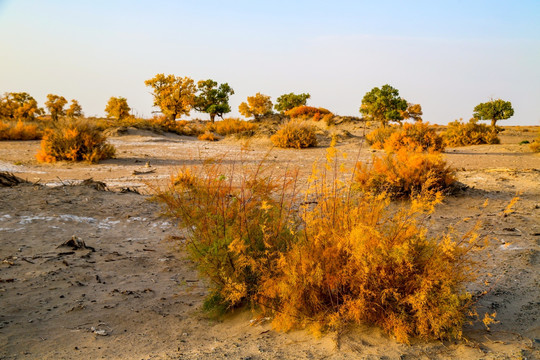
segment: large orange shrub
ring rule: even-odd
[[[450,168],[442,158],[441,154],[426,154],[419,150],[415,151],[406,148],[402,148],[394,153],[387,153],[381,156],[375,156],[371,165],[359,163],[356,170],[355,181],[358,187],[364,191],[381,193],[385,192],[389,193],[392,197],[408,197],[411,195],[420,193],[427,190],[444,191],[448,190],[455,183],[456,179],[454,170]]]
[[[402,148],[417,149],[422,149],[423,151],[434,152],[440,152],[444,150],[444,141],[442,137],[436,133],[434,129],[427,123],[419,121],[412,124],[406,123],[400,128],[389,136],[384,142],[383,147],[387,152],[396,151]]]
[[[87,121],[81,120],[68,120],[61,123],[53,129],[47,129],[41,143],[41,148],[35,157],[41,162],[72,161],[86,161],[91,163],[95,163],[103,159],[112,158],[115,154],[115,148],[106,142],[106,137],[94,126]]]
[[[463,286],[476,275],[469,252],[475,247],[477,236],[474,230],[460,238],[448,233],[436,238],[427,235],[426,218],[441,199],[440,193],[428,192],[409,203],[401,203],[399,209],[389,206],[390,199],[387,193],[376,194],[359,191],[350,183],[352,174],[335,161],[338,155],[332,146],[324,166],[315,166],[304,201],[297,201],[295,174],[284,174],[279,180],[263,175],[260,166],[253,171],[237,173],[226,171],[220,163],[207,163],[201,168],[185,169],[172,179],[169,188],[158,195],[170,215],[179,221],[182,229],[189,229],[187,247],[192,258],[211,284],[211,292],[205,304],[206,308],[220,307],[223,311],[248,303],[273,317],[273,325],[278,329],[308,328],[314,331],[339,330],[348,324],[368,323],[379,326],[403,343],[416,336],[428,339],[460,337],[462,326],[473,303]]]

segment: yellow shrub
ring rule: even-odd
[[[385,141],[383,145],[384,149],[388,152],[396,151],[403,147],[411,149],[422,149],[423,151],[434,152],[440,152],[444,150],[444,141],[442,137],[437,134],[433,128],[429,126],[429,123],[425,123],[420,121],[413,124],[406,123],[400,128],[389,136]]]
[[[207,124],[206,131],[212,131],[220,135],[225,136],[233,134],[248,133],[253,133],[257,128],[257,124],[254,123],[233,118],[227,118],[216,122]]]
[[[182,170],[171,182],[169,188],[157,196],[165,204],[168,213],[179,221],[181,228],[190,229],[187,245],[190,254],[201,272],[210,280],[211,292],[205,304],[206,308],[219,307],[223,310],[245,304],[258,305],[269,315],[274,316],[273,325],[281,330],[306,327],[314,331],[339,330],[348,324],[368,323],[379,326],[402,342],[408,342],[413,335],[428,339],[460,337],[462,325],[474,302],[463,286],[475,277],[475,268],[469,255],[478,240],[475,230],[460,238],[451,234],[444,234],[438,238],[428,237],[424,222],[441,198],[440,193],[417,198],[397,209],[389,207],[390,199],[386,193],[377,195],[356,191],[347,180],[352,175],[338,164],[336,150],[330,147],[325,167],[315,167],[303,203],[296,200],[296,176],[284,173],[280,181],[264,176],[260,167],[251,172],[226,173],[220,164],[208,163],[198,170]]]
[[[295,118],[306,119],[312,118],[315,122],[321,120],[321,117],[328,115],[333,116],[333,114],[328,110],[324,108],[319,108],[303,105],[291,109],[285,112],[285,114],[291,118]]]
[[[477,119],[472,118],[468,123],[464,123],[458,120],[452,122],[448,124],[447,129],[443,135],[446,146],[456,147],[463,146],[485,144],[499,144],[500,140],[497,135],[498,128],[494,129],[484,124],[479,124]]]
[[[103,159],[112,158],[115,154],[115,148],[106,142],[106,139],[99,130],[87,121],[79,120],[69,120],[59,124],[56,128],[46,130],[41,143],[41,148],[35,157],[41,162],[70,161],[86,161],[91,163],[95,163]]]
[[[471,296],[464,289],[464,283],[474,278],[470,260],[467,254],[476,237],[465,238],[463,243],[448,234],[438,239],[426,237],[426,230],[421,224],[425,213],[432,206],[428,200],[422,199],[410,206],[406,206],[396,213],[387,210],[388,200],[383,196],[351,198],[345,190],[326,190],[326,194],[321,194],[315,207],[305,212],[303,216],[305,223],[304,237],[278,260],[276,273],[264,278],[260,301],[266,304],[275,317],[273,323],[276,328],[287,331],[293,328],[309,328],[315,332],[340,329],[348,323],[367,323],[379,326],[402,342],[408,342],[410,337],[435,338],[460,337],[467,310],[471,305]]]
[[[386,127],[381,127],[377,128],[371,132],[366,135],[366,140],[371,147],[375,149],[383,149],[385,141],[394,133],[398,131],[398,128],[395,126],[388,126]]]
[[[395,197],[405,197],[428,190],[444,191],[449,189],[456,180],[454,172],[446,163],[442,158],[440,154],[426,154],[419,151],[411,151],[406,148],[402,148],[394,153],[388,153],[382,156],[373,158],[373,163],[371,166],[361,163],[358,164],[355,176],[355,180],[360,189],[364,191],[377,193],[386,192]]]
[[[41,139],[42,134],[36,125],[32,124],[26,124],[19,120],[15,125],[9,123],[5,123],[0,120],[0,140],[34,140]]]
[[[294,148],[298,149],[316,146],[317,142],[314,128],[309,124],[297,121],[290,121],[281,127],[275,134],[271,136],[271,141],[275,146],[283,148]]]
[[[211,132],[207,131],[205,133],[201,134],[198,136],[198,140],[209,141],[216,141],[220,140]]]
[[[262,292],[258,299],[274,317],[273,326],[282,330],[307,327],[316,333],[325,330],[339,330],[349,323],[366,323],[378,325],[402,342],[408,342],[411,336],[431,338],[459,337],[467,312],[472,305],[471,296],[464,289],[465,282],[474,279],[472,263],[468,253],[478,239],[474,231],[459,239],[449,234],[434,239],[426,235],[425,218],[441,199],[440,194],[415,199],[412,203],[402,205],[400,210],[389,210],[389,197],[385,194],[376,195],[354,192],[345,180],[349,174],[341,174],[341,167],[336,160],[335,150],[331,148],[326,165],[322,170],[317,167],[310,181],[311,186],[301,209],[302,231],[286,252],[278,259],[275,270],[263,277]]]

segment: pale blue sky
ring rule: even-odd
[[[152,98],[143,82],[158,73],[192,77],[195,81],[210,78],[231,84],[236,93],[231,99],[232,116],[238,116],[237,107],[248,96],[260,91],[275,98],[287,92],[310,92],[310,105],[325,107],[341,115],[357,115],[363,95],[372,88],[387,83],[399,89],[402,96],[411,102],[422,104],[426,121],[443,124],[458,118],[470,118],[475,105],[492,97],[512,101],[516,115],[506,125],[540,125],[540,1],[459,1],[343,1],[217,1],[136,1],[0,0],[0,92],[27,91],[42,105],[48,92],[78,99],[87,115],[101,115],[110,96],[123,96],[139,116],[150,116],[152,109]],[[192,116],[206,118],[204,114],[192,112]]]

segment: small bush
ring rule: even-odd
[[[95,163],[101,160],[111,158],[115,155],[115,148],[106,142],[106,139],[98,129],[87,121],[79,120],[72,120],[59,123],[57,127],[53,129],[47,129],[41,143],[41,148],[35,157],[41,162],[72,161],[86,161],[91,163]]]
[[[271,141],[275,146],[283,148],[294,148],[298,149],[316,146],[317,142],[314,128],[309,124],[297,121],[290,121],[281,127],[275,134],[271,136]]]
[[[219,139],[219,138],[215,136],[212,132],[206,131],[205,133],[201,134],[198,136],[198,140],[207,141],[218,141]]]
[[[366,135],[366,141],[372,148],[377,149],[383,149],[385,141],[389,139],[392,134],[398,131],[398,127],[394,126],[388,126],[386,127],[381,127],[377,128],[371,132]]]
[[[36,140],[41,139],[42,133],[36,125],[23,123],[20,119],[15,125],[13,122],[4,122],[0,121],[0,140]]]
[[[500,140],[497,135],[500,129],[491,127],[484,124],[479,124],[477,119],[472,118],[467,124],[457,120],[448,124],[447,129],[443,135],[446,146],[454,147],[484,144],[499,144]]]
[[[211,131],[223,136],[235,134],[248,133],[252,134],[257,128],[257,124],[233,118],[227,118],[217,122],[207,124],[206,131]]]
[[[396,151],[404,147],[411,149],[419,149],[430,152],[440,152],[444,150],[444,139],[436,133],[435,130],[426,123],[420,121],[413,124],[406,123],[396,131],[391,134],[389,138],[386,139],[383,145],[384,149],[389,152]]]
[[[315,121],[320,121],[323,116],[328,115],[334,115],[328,110],[323,108],[319,108],[308,106],[302,105],[304,106],[300,106],[290,109],[284,113],[291,118],[307,119],[311,118]]]
[[[456,180],[454,172],[446,163],[440,154],[426,154],[419,151],[411,151],[406,148],[402,148],[394,153],[388,153],[382,156],[373,158],[373,163],[371,166],[361,163],[358,164],[355,179],[357,184],[363,191],[380,193],[387,192],[394,198],[406,197],[426,191],[445,191],[449,189]]]

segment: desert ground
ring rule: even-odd
[[[534,140],[537,132],[533,129],[508,127],[501,135],[501,145],[482,145],[445,149],[444,158],[455,168],[463,189],[445,199],[430,219],[430,232],[437,234],[453,225],[459,233],[469,230],[477,221],[481,221],[481,235],[490,239],[487,247],[477,255],[479,276],[467,289],[474,294],[489,290],[476,304],[480,314],[497,312],[497,322],[487,329],[479,322],[465,326],[463,339],[459,341],[413,341],[411,345],[400,344],[377,329],[366,326],[353,328],[341,335],[331,334],[316,338],[304,331],[282,333],[272,330],[269,320],[253,321],[257,316],[246,310],[237,312],[218,320],[210,318],[200,309],[208,286],[179,247],[184,235],[171,219],[161,216],[159,204],[149,201],[151,193],[164,184],[181,166],[195,166],[210,158],[255,165],[264,159],[275,171],[297,166],[303,180],[311,173],[313,162],[325,156],[329,136],[322,133],[319,147],[300,150],[272,149],[268,139],[226,139],[216,142],[204,142],[188,137],[124,129],[109,139],[117,149],[117,157],[95,165],[62,163],[40,165],[35,159],[40,141],[0,142],[0,171],[11,173],[29,182],[0,188],[0,359],[396,359],[540,359],[540,154],[533,154],[522,140]],[[351,127],[339,134],[338,150],[349,153],[348,162],[369,160],[376,152],[363,143],[363,129]],[[83,241],[87,247],[76,249],[61,245],[74,237]],[[512,214],[502,212],[515,196],[520,196]],[[107,189],[95,182],[80,183],[89,178],[105,184]]]

